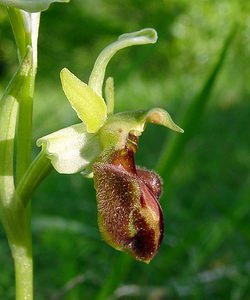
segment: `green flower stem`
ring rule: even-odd
[[[27,46],[31,46],[33,54],[32,59],[32,67],[24,85],[23,91],[19,98],[19,115],[17,131],[17,143],[16,166],[16,181],[18,183],[26,171],[30,163],[31,151],[32,128],[33,101],[35,81],[37,66],[37,43],[40,17],[40,13],[30,13],[13,8],[8,8],[9,17],[12,27],[18,49],[19,60],[23,58],[24,52]]]
[[[24,207],[26,207],[29,201],[29,199],[34,191],[43,179],[51,172],[53,168],[50,161],[47,157],[43,150],[42,150],[31,164],[19,183],[16,190],[16,193],[18,197],[17,199],[22,201]]]
[[[1,207],[1,220],[5,229],[14,262],[15,269],[16,291],[16,300],[33,300],[33,269],[32,246],[32,241],[30,223],[30,205],[29,200],[35,189],[41,181],[52,169],[51,163],[45,156],[44,152],[41,152],[30,166],[17,187],[16,191],[12,196],[12,200]]]
[[[15,248],[15,251],[11,251],[14,259],[15,270],[16,292],[16,299],[19,300],[32,300],[33,298],[33,266],[32,251],[26,248]]]
[[[16,286],[16,300],[33,300],[33,269],[32,246],[32,241],[30,225],[30,205],[29,200],[35,189],[39,184],[48,174],[52,170],[52,166],[43,151],[41,151],[28,169],[18,185],[10,206],[7,210],[5,209],[3,222],[6,232],[14,261]]]
[[[33,97],[35,80],[35,76],[30,73],[25,84],[22,95],[20,99],[19,114],[18,126],[17,137],[17,141],[16,164],[16,182],[18,183],[26,171],[30,163],[31,153],[32,128],[33,101]]]
[[[5,230],[14,261],[16,274],[16,299],[21,300],[26,299],[31,300],[33,291],[33,273],[31,238],[29,208],[25,209],[21,201],[17,201],[15,196],[14,175],[13,161],[14,141],[20,96],[22,91],[31,67],[32,53],[30,46],[25,52],[27,52],[19,68],[6,90],[0,102],[0,162],[0,218]]]
[[[35,82],[37,67],[37,42],[40,14],[38,13],[34,13],[32,14],[27,14],[30,22],[30,32],[31,44],[33,52],[32,67],[26,82],[21,99],[20,98],[19,115],[17,137],[17,150],[16,163],[17,161],[16,170],[16,178],[17,184],[26,171],[30,163],[31,155],[32,128],[33,105],[33,101]]]
[[[16,128],[18,133],[16,162],[17,182],[21,179],[27,168],[30,160],[32,115],[32,107],[35,79],[37,64],[37,40],[39,21],[39,14],[32,14],[12,8],[8,10],[11,23],[18,49],[18,55],[20,63],[19,69],[6,91],[0,102],[0,165],[0,215],[1,221],[5,229],[14,262],[16,282],[16,300],[33,300],[33,273],[32,246],[30,222],[30,205],[27,204],[31,194],[27,194],[27,188],[25,189],[26,193],[22,196],[28,196],[24,206],[22,199],[15,191],[13,159],[14,157],[14,144]],[[33,191],[35,184],[32,183]],[[34,182],[38,184],[38,180]]]
[[[30,224],[30,206],[28,209],[23,207],[22,203],[17,203],[21,201],[14,201],[17,199],[12,199],[14,200],[11,205],[7,208],[5,208],[4,215],[3,224],[7,235],[8,241],[11,251],[14,262],[15,271],[16,291],[16,300],[33,300],[33,269],[32,248],[32,244]]]

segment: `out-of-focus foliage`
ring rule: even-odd
[[[217,81],[205,114],[193,137],[189,142],[169,183],[164,181],[164,192],[161,202],[164,209],[166,234],[158,255],[148,266],[131,261],[102,242],[97,227],[95,194],[92,182],[79,175],[68,176],[52,173],[33,196],[33,219],[36,284],[36,299],[95,299],[99,293],[99,299],[103,299],[104,289],[114,290],[111,299],[248,299],[250,292],[250,214],[249,210],[250,162],[249,116],[250,106],[250,2],[242,0],[207,0],[199,1],[177,0],[160,1],[106,0],[74,0],[68,5],[53,5],[42,15],[39,42],[39,64],[34,116],[34,139],[76,122],[75,117],[69,106],[60,86],[59,73],[63,67],[67,67],[83,80],[87,80],[95,59],[102,48],[122,33],[153,26],[159,33],[158,44],[124,50],[115,57],[108,69],[108,75],[114,76],[116,92],[116,111],[161,106],[168,110],[181,127],[181,115],[201,88],[217,59],[225,39],[234,25],[238,22],[238,31]],[[16,68],[17,62],[14,43],[6,12],[0,7],[0,90],[2,91]],[[137,160],[140,165],[152,168],[156,165],[165,139],[174,134],[152,125],[147,130],[140,141]],[[0,299],[13,299],[13,273],[9,252],[1,229],[1,246]],[[72,288],[64,285],[71,280]]]

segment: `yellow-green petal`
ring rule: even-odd
[[[62,85],[64,92],[70,103],[72,107],[76,112],[79,118],[85,123],[87,128],[87,132],[92,133],[97,132],[104,123],[107,115],[107,110],[106,105],[102,97],[98,95],[86,84],[79,79],[67,69],[65,67],[61,72],[61,79]]]

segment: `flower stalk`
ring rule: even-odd
[[[23,90],[31,73],[32,65],[32,49],[29,45],[26,49],[26,53],[21,62],[18,70],[2,98],[0,102],[0,123],[1,127],[0,140],[1,145],[0,154],[1,163],[0,168],[0,219],[5,229],[8,241],[14,262],[16,282],[16,299],[20,300],[25,299],[32,300],[33,290],[33,273],[32,252],[31,241],[30,216],[29,207],[24,208],[19,198],[15,195],[14,164],[14,143],[20,104]]]
[[[27,46],[31,47],[32,51],[32,56],[31,67],[28,75],[26,78],[22,92],[19,98],[19,115],[17,129],[17,142],[16,165],[16,181],[19,182],[26,171],[30,163],[31,155],[32,125],[33,105],[33,101],[35,85],[35,81],[37,70],[37,47],[40,18],[40,12],[31,13],[10,7],[9,6],[8,11],[10,22],[11,23],[17,46],[19,61],[23,58]]]
[[[11,251],[14,262],[16,285],[16,300],[33,300],[33,270],[32,243],[30,221],[31,221],[30,200],[32,194],[34,190],[51,169],[51,165],[47,158],[41,152],[31,165],[31,152],[33,101],[37,68],[37,46],[40,17],[40,11],[46,9],[54,0],[41,0],[37,1],[17,0],[0,0],[0,5],[7,5],[7,10],[15,39],[16,41],[19,64],[19,68],[7,88],[0,101],[0,211],[0,220],[5,230],[7,238]],[[68,2],[64,0],[57,2]]]

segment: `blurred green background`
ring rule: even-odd
[[[33,232],[35,264],[35,300],[120,299],[148,299],[152,300],[171,299],[250,299],[250,125],[250,2],[243,0],[205,0],[199,1],[177,0],[142,1],[124,0],[72,0],[70,4],[55,4],[42,14],[39,41],[39,65],[34,106],[34,156],[39,150],[35,145],[37,138],[77,122],[77,118],[67,101],[60,86],[59,71],[66,66],[86,83],[96,57],[104,47],[123,33],[151,26],[158,31],[159,39],[156,45],[133,47],[119,52],[108,67],[107,74],[114,76],[116,97],[115,110],[120,111],[160,106],[168,110],[178,125],[183,126],[186,114],[194,125],[187,133],[187,139],[179,148],[179,155],[171,154],[174,158],[169,171],[166,165],[161,164],[176,133],[153,125],[148,126],[140,141],[136,160],[139,165],[152,169],[158,168],[164,180],[164,191],[161,202],[165,218],[165,236],[158,254],[149,265],[137,262],[107,246],[101,239],[98,231],[95,193],[92,180],[84,178],[79,174],[69,176],[52,173],[42,184],[33,196]],[[6,11],[0,6],[0,91],[2,92],[17,67],[16,49]],[[2,227],[0,233],[0,299],[13,299],[14,295],[12,260]],[[225,41],[237,22],[238,29],[214,80],[199,98],[200,93],[218,60]],[[201,109],[199,118],[188,110],[194,99],[206,99],[205,110]]]

